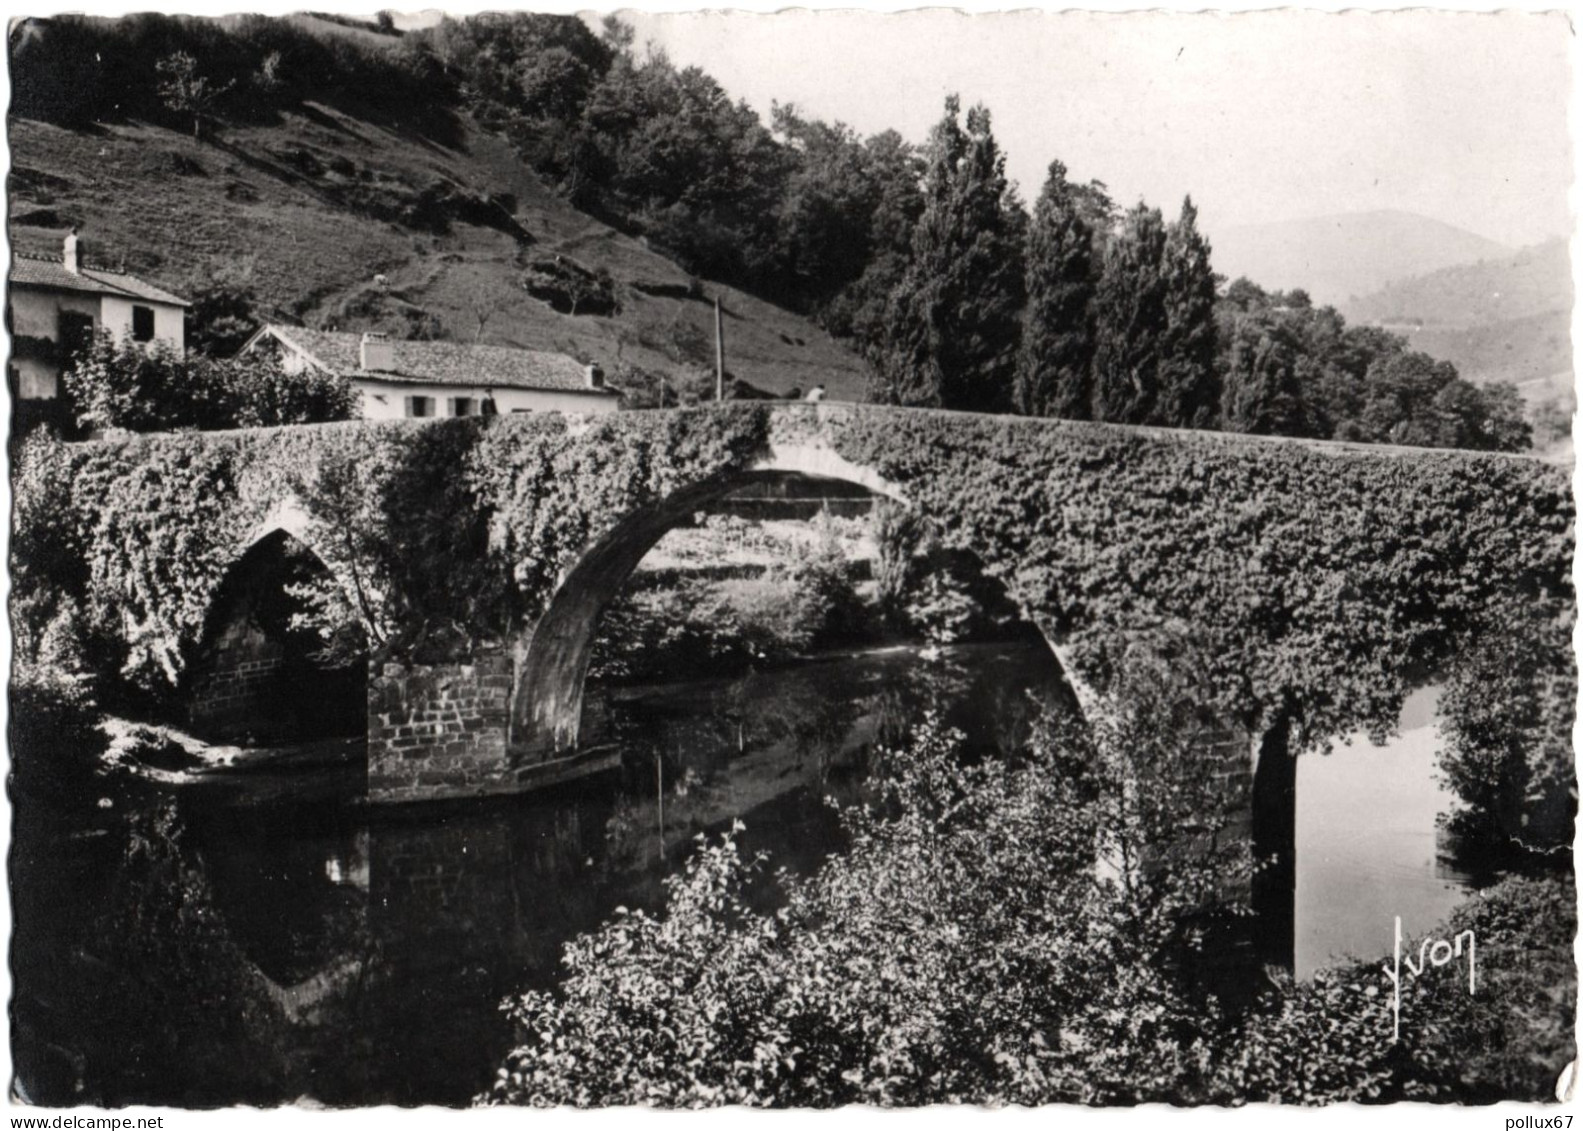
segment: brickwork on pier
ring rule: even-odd
[[[400,801],[501,792],[512,783],[507,744],[514,667],[509,654],[482,653],[468,663],[410,664],[383,663],[371,676],[368,692],[368,738],[369,794],[372,801]]]

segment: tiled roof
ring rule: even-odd
[[[273,324],[265,330],[301,351],[322,368],[345,376],[388,381],[401,381],[484,388],[507,388],[616,393],[612,390],[590,390],[585,367],[572,357],[557,353],[448,342],[392,340],[388,343],[394,354],[393,371],[368,372],[361,368],[361,333],[319,331]]]
[[[12,285],[30,285],[139,299],[181,306],[191,305],[186,300],[147,283],[135,276],[86,266],[76,273],[67,270],[60,258],[17,254],[12,257],[10,280]]]

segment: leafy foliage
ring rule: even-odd
[[[183,358],[161,341],[146,347],[101,331],[62,377],[82,425],[99,429],[122,429],[141,432],[187,429],[209,430],[346,420],[356,415],[357,397],[347,378],[313,371],[287,374],[273,358],[248,357],[220,360],[205,357]]]
[[[184,292],[191,295],[191,304],[188,309],[185,342],[190,350],[209,357],[224,358],[234,356],[262,323],[255,309],[256,297],[252,281],[257,258],[249,256],[239,259],[213,263],[196,275]]]
[[[1055,160],[1036,205],[1028,235],[1027,262],[1028,313],[1023,330],[1014,400],[1019,413],[1087,420],[1091,411],[1091,371],[1094,343],[1092,304],[1096,277],[1094,254],[1095,234],[1061,162]]]
[[[1476,386],[1458,376],[1454,366],[1408,349],[1405,339],[1373,327],[1349,327],[1332,307],[1315,308],[1302,291],[1268,293],[1244,278],[1232,283],[1216,306],[1222,379],[1221,427],[1233,431],[1498,451],[1520,451],[1531,447],[1532,431],[1515,388],[1498,383]]]
[[[423,122],[444,136],[454,92],[427,54],[400,46],[370,45],[350,35],[320,36],[295,21],[254,15],[227,22],[145,12],[118,19],[72,16],[30,20],[13,40],[12,66],[17,80],[16,114],[74,127],[137,118],[197,129],[204,117],[271,121],[282,110],[314,100],[370,112],[380,121],[397,106],[410,123]]]
[[[924,540],[927,530],[923,517],[914,509],[883,497],[875,501],[871,514],[871,530],[876,549],[874,569],[876,586],[876,602],[882,618],[892,624],[901,619],[904,601],[916,581],[919,571],[915,557]]]
[[[841,814],[852,847],[810,877],[764,876],[762,859],[743,860],[732,831],[719,843],[701,842],[658,914],[620,910],[600,928],[567,944],[560,985],[507,1000],[519,1037],[481,1103],[806,1106],[939,1103],[1292,1103],[1543,1100],[1572,1056],[1576,977],[1569,950],[1577,924],[1571,878],[1513,879],[1471,898],[1436,937],[1475,932],[1478,990],[1468,993],[1465,961],[1402,980],[1401,1040],[1394,1039],[1389,985],[1375,961],[1326,970],[1302,986],[1283,980],[1243,1012],[1221,1005],[1201,979],[1204,955],[1239,905],[1226,902],[1227,878],[1247,877],[1251,861],[1217,842],[1216,764],[1194,701],[1193,650],[1167,637],[1162,646],[1131,653],[1119,684],[1131,709],[1107,715],[1090,737],[1047,720],[1021,757],[965,765],[935,721],[926,718],[905,747],[883,753],[878,798]]]
[[[1320,972],[1310,983],[1286,986],[1263,1001],[1225,1048],[1221,1069],[1225,1083],[1247,1102],[1278,1101],[1311,1104],[1424,1100],[1488,1103],[1500,1100],[1548,1101],[1564,1066],[1575,1057],[1577,977],[1570,944],[1576,933],[1576,893],[1571,875],[1511,879],[1470,897],[1432,937],[1446,940],[1471,929],[1476,939],[1476,988],[1468,993],[1466,958],[1414,979],[1404,967],[1399,1041],[1394,1041],[1390,989],[1378,962],[1358,963]],[[1403,956],[1418,955],[1420,940],[1403,940]]]
[[[950,108],[922,152],[891,130],[868,136],[778,104],[767,123],[700,68],[675,66],[661,51],[635,49],[632,29],[611,18],[600,34],[577,16],[488,12],[401,34],[322,34],[303,21],[250,17],[224,22],[150,14],[111,20],[71,17],[27,21],[13,41],[18,115],[77,127],[130,117],[185,128],[225,120],[269,121],[325,103],[446,146],[457,142],[459,114],[507,137],[530,166],[578,206],[674,257],[688,272],[731,283],[814,318],[875,364],[875,400],[1173,426],[1513,451],[1532,443],[1514,387],[1474,387],[1382,331],[1345,326],[1333,310],[1236,282],[1217,302],[1209,249],[1189,199],[1173,224],[1142,202],[1120,222],[1103,182],[1068,183],[1060,161],[1031,222],[1008,187],[986,108],[974,108],[964,127]],[[420,232],[445,233],[455,221],[491,226],[529,243],[507,196],[476,193],[443,178],[419,186],[354,175],[349,160],[329,178],[313,153],[297,145],[277,154],[312,176],[327,202]],[[616,310],[621,301],[610,281],[540,265],[525,276],[531,290],[559,309],[582,315]],[[234,340],[248,318],[235,291],[199,303],[193,341],[208,352]],[[366,294],[391,310],[363,310],[361,321],[420,338],[442,332],[433,315],[408,303]],[[468,302],[480,329],[500,299]]]
[[[1150,963],[1192,944],[1170,912],[1180,897],[1201,906],[1197,888],[1222,861],[1185,853],[1170,868],[1103,876],[1092,868],[1095,851],[1125,850],[1134,860],[1184,794],[1166,790],[1151,795],[1167,803],[1146,813],[1120,798],[1129,776],[1165,772],[1191,789],[1192,761],[1154,763],[1122,739],[1139,735],[1128,720],[1096,750],[1064,746],[1047,735],[1019,762],[962,763],[949,736],[933,720],[922,723],[909,747],[885,753],[879,801],[841,814],[853,846],[811,878],[777,877],[786,901],[776,912],[758,911],[748,895],[760,863],[741,859],[732,838],[699,848],[682,876],[672,878],[664,916],[626,912],[566,948],[567,975],[555,992],[533,992],[507,1004],[524,1040],[508,1057],[488,1103],[824,1106],[855,1102],[901,1105],[931,1102],[1122,1102],[1151,1097],[1209,1067],[1192,1034],[1190,991]]]
[[[1094,419],[1124,423],[1188,427],[1213,427],[1217,417],[1218,377],[1214,369],[1214,283],[1207,246],[1196,230],[1196,212],[1188,198],[1177,221],[1167,226],[1158,210],[1140,204],[1128,213],[1118,234],[1108,243],[1095,299]]]
[[[221,83],[199,73],[197,59],[182,50],[158,60],[155,70],[162,76],[158,91],[167,108],[179,114],[191,116],[194,138],[199,140],[203,121],[212,114],[214,104],[236,84],[234,79]]]
[[[1574,618],[1528,603],[1513,603],[1486,613],[1472,645],[1456,656],[1442,698],[1446,743],[1439,765],[1462,804],[1449,823],[1456,832],[1479,843],[1522,852],[1565,852],[1572,843],[1577,797],[1577,775],[1571,739],[1576,713],[1577,669],[1570,642]]]

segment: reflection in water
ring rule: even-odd
[[[1435,781],[1435,759],[1441,744],[1436,725],[1437,688],[1416,691],[1405,704],[1399,735],[1380,748],[1359,734],[1348,744],[1337,741],[1328,753],[1306,755],[1298,760],[1297,811],[1297,929],[1295,973],[1301,979],[1341,957],[1372,958],[1392,951],[1395,916],[1401,916],[1404,935],[1425,932],[1443,920],[1479,878],[1452,862],[1435,818],[1451,806],[1453,796]]]
[[[617,905],[656,907],[663,877],[685,859],[696,833],[744,819],[743,845],[797,871],[813,868],[838,845],[838,823],[825,798],[857,798],[875,742],[895,741],[926,706],[936,709],[983,753],[1021,742],[1033,711],[1026,692],[1051,695],[1057,676],[1050,654],[1035,645],[956,647],[932,664],[906,649],[832,658],[739,679],[622,689],[609,695],[608,725],[627,747],[624,766],[611,774],[520,798],[369,809],[346,796],[308,801],[264,776],[252,788],[192,786],[176,801],[147,796],[92,815],[102,829],[17,820],[13,876],[16,922],[18,1076],[37,1103],[159,1103],[278,1102],[308,1096],[325,1103],[465,1103],[488,1084],[512,1037],[497,1004],[508,993],[553,983],[563,942],[603,921]],[[667,785],[662,819],[655,792],[656,770]]]

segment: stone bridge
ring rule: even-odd
[[[1403,696],[1455,650],[1486,612],[1513,598],[1571,607],[1572,504],[1567,469],[1520,457],[1351,445],[886,408],[795,404],[622,414],[596,419],[544,415],[428,423],[376,422],[67,445],[39,491],[62,493],[38,509],[72,515],[93,565],[74,596],[128,642],[125,672],[178,687],[194,730],[230,739],[361,728],[365,715],[331,720],[307,707],[326,685],[272,608],[270,589],[303,579],[277,563],[283,546],[297,547],[335,580],[372,640],[366,680],[355,669],[347,695],[365,683],[368,798],[379,803],[467,797],[540,788],[608,765],[612,752],[583,747],[584,683],[600,615],[645,555],[670,528],[745,484],[791,476],[840,481],[920,509],[950,546],[973,551],[1044,635],[1084,710],[1098,707],[1119,643],[1166,631],[1194,643],[1208,706],[1224,721],[1226,791],[1256,849],[1281,862],[1271,873],[1289,920],[1296,750],[1339,732],[1393,727]]]

